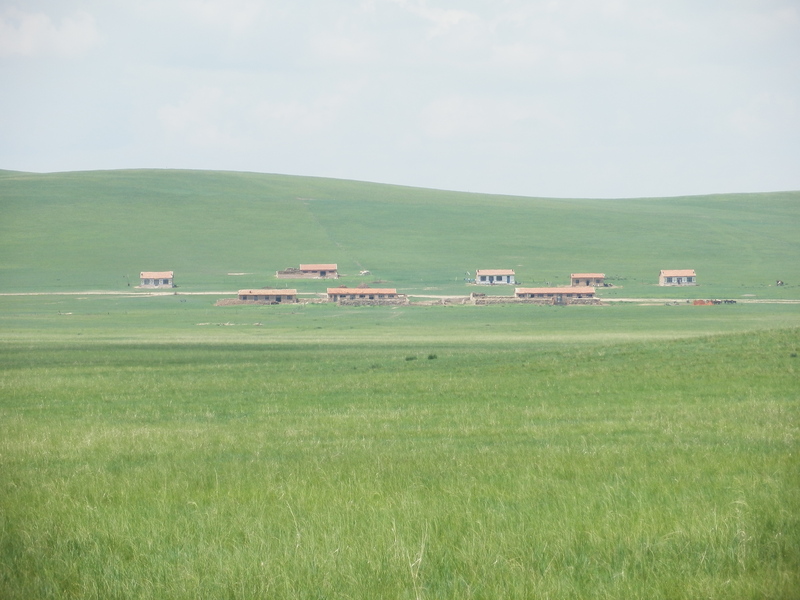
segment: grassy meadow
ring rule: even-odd
[[[800,303],[799,193],[624,200],[561,200],[479,195],[320,179],[252,174],[166,171],[45,174],[0,173],[0,599],[54,598],[501,598],[794,599],[800,592]],[[478,268],[514,268],[525,285],[566,284],[571,271],[602,271],[618,287],[601,289],[603,297],[653,299],[645,302],[563,307],[529,305],[353,307],[323,305],[215,306],[215,302],[244,287],[294,287],[305,293],[324,291],[327,282],[274,279],[274,270],[304,262],[338,262],[346,284],[375,281],[413,295],[469,294],[463,275]],[[176,294],[151,295],[134,289],[139,270],[175,270]],[[661,268],[695,268],[701,285],[680,290],[655,286]],[[711,306],[664,303],[672,298],[736,298],[740,303]],[[367,280],[352,275],[363,268],[373,272]]]
[[[605,296],[663,297],[673,291],[656,286],[660,269],[695,268],[701,286],[680,291],[681,297],[717,297],[800,298],[799,192],[619,200],[547,199],[469,194],[348,181],[260,174],[153,170],[47,174],[7,173],[0,177],[0,292],[112,290],[125,291],[138,284],[139,271],[172,270],[182,291],[227,291],[264,286],[295,287],[302,292],[325,292],[325,282],[274,279],[275,270],[304,263],[337,263],[347,285],[375,281],[410,294],[469,294],[464,277],[479,268],[513,268],[524,286],[568,284],[571,272],[602,272],[619,288],[603,290]],[[372,279],[357,278],[360,270],[371,270]],[[773,286],[779,278],[788,284],[780,289]],[[495,293],[514,293],[505,287]]]
[[[794,598],[800,584],[800,478],[798,474],[798,328],[673,339],[579,344],[562,341],[443,343],[254,342],[8,342],[1,351],[3,405],[0,411],[0,589],[4,598],[533,598]]]

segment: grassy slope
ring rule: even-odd
[[[739,297],[747,293],[763,297],[800,297],[800,241],[795,233],[800,219],[800,192],[634,200],[555,200],[469,194],[336,180],[258,174],[148,170],[35,175],[7,173],[0,177],[0,291],[123,289],[143,270],[174,270],[181,290],[226,290],[265,285],[297,286],[300,290],[323,291],[324,282],[277,282],[273,271],[304,262],[337,262],[343,272],[353,274],[362,268],[405,292],[464,293],[463,273],[480,268],[514,268],[525,285],[567,284],[570,271],[601,271],[625,287],[605,294],[665,296],[676,295],[654,286],[660,268],[696,268],[702,287],[679,293],[683,296]],[[781,290],[770,286],[778,277],[790,284]],[[253,274],[233,278],[231,271]]]
[[[214,296],[107,297],[89,296],[0,296],[0,596],[10,598],[384,597],[789,598],[798,587],[797,363],[800,311],[790,305],[543,307],[526,306],[377,308],[213,306]],[[144,269],[175,269],[182,291],[275,285],[274,270],[302,262],[335,261],[348,273],[367,267],[379,278],[408,291],[464,292],[463,270],[513,266],[525,283],[566,283],[570,271],[604,271],[625,287],[603,293],[663,297],[666,291],[653,285],[659,268],[694,267],[704,284],[681,295],[798,297],[798,193],[618,201],[552,200],[462,194],[342,181],[234,173],[131,171],[40,175],[0,172],[0,291],[128,290],[126,280]],[[324,282],[291,282],[288,286],[320,291]],[[778,276],[790,284],[781,290],[769,286]]]

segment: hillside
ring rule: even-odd
[[[0,172],[0,292],[122,290],[135,285],[140,270],[174,270],[181,291],[221,290],[288,284],[274,278],[275,270],[308,262],[337,262],[347,284],[364,280],[355,276],[362,268],[372,271],[368,281],[379,281],[408,293],[466,293],[465,274],[479,268],[513,268],[523,285],[567,284],[570,272],[601,271],[619,288],[602,290],[604,295],[665,297],[664,289],[655,285],[660,268],[695,268],[701,286],[680,292],[688,297],[725,297],[800,298],[800,192],[615,200],[529,198],[460,193],[340,180],[247,173],[192,171],[129,170],[48,174]],[[291,281],[290,286],[305,291],[324,291],[325,282]],[[776,289],[775,280],[782,279],[788,285]]]

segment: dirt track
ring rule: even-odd
[[[178,296],[236,296],[238,291],[195,291],[191,292],[163,291],[115,291],[91,290],[89,291],[38,292],[0,292],[0,296],[105,296],[128,297]],[[693,299],[643,298],[598,298],[604,303],[628,303],[658,305],[667,304],[682,304],[691,303]],[[737,298],[735,303],[746,304],[800,304],[800,299],[777,299]],[[434,300],[459,300],[470,297],[463,295],[442,295],[408,294],[409,298],[422,298]],[[320,293],[308,292],[300,292],[298,296],[320,297]]]

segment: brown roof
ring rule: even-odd
[[[166,271],[162,272],[140,272],[140,278],[151,278],[158,279],[169,278],[173,278],[173,271]]]
[[[697,276],[694,270],[689,269],[687,270],[661,270],[661,275],[664,276],[674,277],[676,276],[680,277]]]
[[[595,288],[590,286],[578,286],[574,287],[559,287],[537,288],[515,288],[515,294],[552,294],[557,293],[572,294],[576,293],[591,294],[595,293]]]
[[[239,295],[297,295],[296,289],[246,289],[237,291]]]
[[[300,271],[334,271],[338,269],[337,264],[300,264]]]
[[[513,275],[515,274],[514,270],[510,269],[477,269],[476,272],[476,276],[481,275]]]
[[[393,294],[397,293],[396,289],[382,288],[353,288],[340,287],[336,288],[328,288],[327,291],[328,295],[335,294],[356,294],[360,295]]]
[[[603,278],[606,276],[602,273],[573,273],[572,275],[571,273],[571,278]]]

